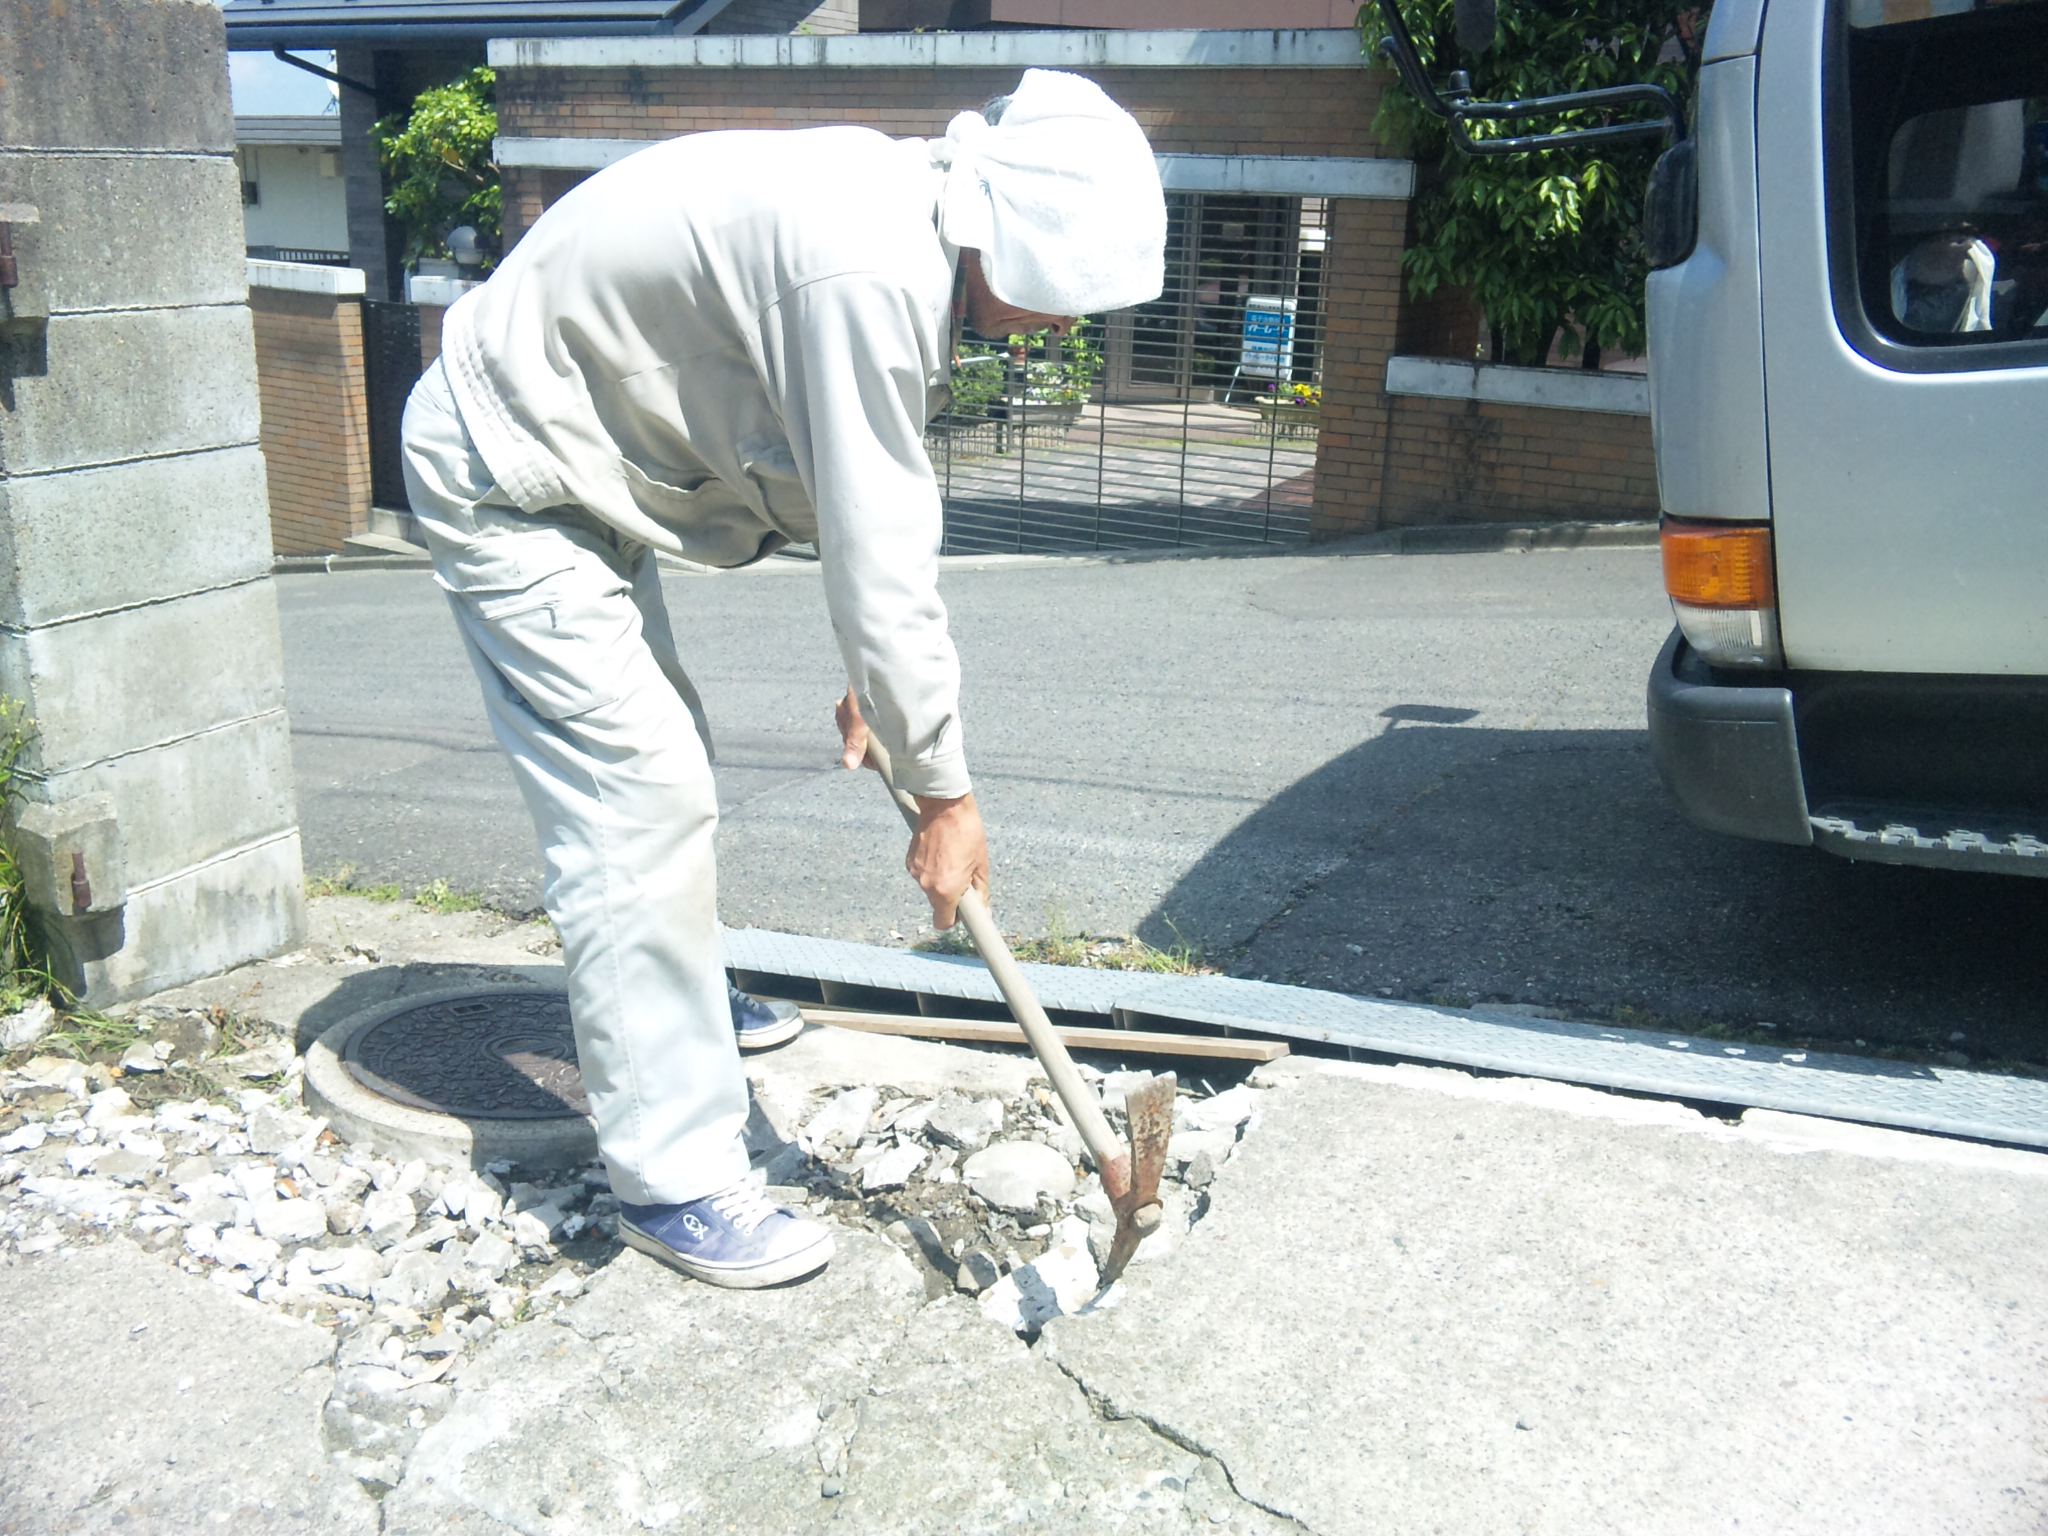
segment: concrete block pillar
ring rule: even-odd
[[[62,979],[90,1003],[108,1003],[210,973],[292,944],[304,933],[304,900],[258,419],[258,401],[222,19],[210,0],[19,0],[0,9],[0,214],[10,214],[18,282],[0,290],[0,693],[22,700],[37,726],[10,838],[21,858]]]

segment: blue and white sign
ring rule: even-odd
[[[1247,297],[1243,318],[1241,359],[1237,372],[1244,375],[1282,380],[1291,379],[1296,300],[1277,296],[1252,295]]]

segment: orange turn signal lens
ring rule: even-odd
[[[1662,564],[1667,593],[1676,602],[1705,609],[1759,609],[1775,607],[1772,537],[1768,526],[1681,522],[1666,520],[1661,529]]]

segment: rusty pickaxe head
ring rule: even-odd
[[[1116,1230],[1100,1278],[1105,1287],[1118,1278],[1143,1239],[1159,1228],[1164,1215],[1158,1192],[1172,1130],[1172,1112],[1177,1090],[1176,1075],[1166,1072],[1125,1096],[1129,1149],[1106,1161],[1098,1172],[1117,1218]]]

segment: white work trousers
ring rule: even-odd
[[[461,421],[442,368],[436,362],[411,393],[402,428],[411,505],[482,686],[487,713],[536,825],[545,869],[543,900],[561,936],[580,1069],[615,1194],[631,1203],[676,1203],[726,1188],[748,1170],[741,1134],[749,1103],[733,1035],[716,917],[714,844],[717,806],[701,709],[679,663],[652,556],[575,506],[521,513],[499,492]]]

